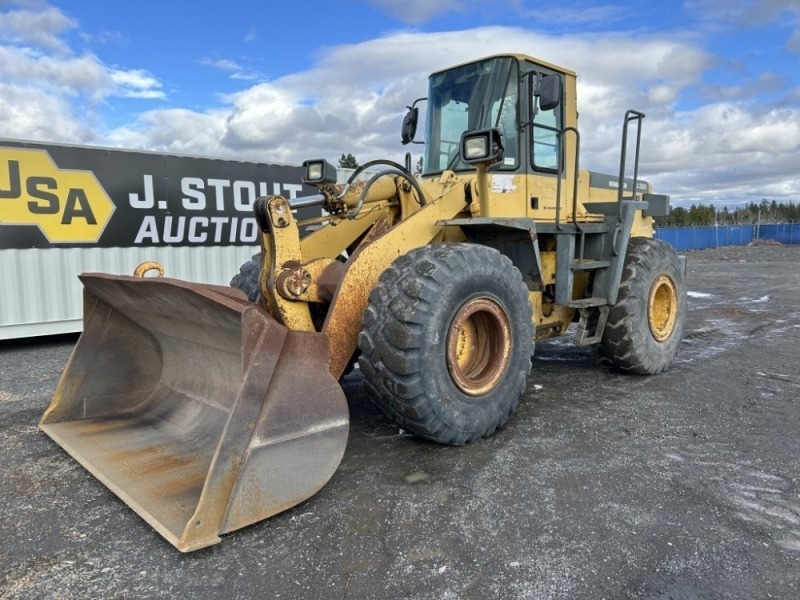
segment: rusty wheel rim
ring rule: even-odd
[[[648,322],[651,333],[656,341],[662,342],[668,339],[674,330],[677,319],[678,305],[677,291],[674,281],[666,275],[658,276],[651,287],[648,304]]]
[[[499,303],[489,297],[478,297],[467,302],[457,312],[450,326],[447,342],[447,365],[452,378],[457,387],[466,394],[473,396],[483,395],[495,387],[507,369],[511,353],[511,330],[507,314]]]

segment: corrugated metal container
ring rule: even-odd
[[[298,166],[52,143],[0,139],[0,336],[4,339],[82,331],[82,286],[77,276],[84,271],[132,275],[136,266],[148,260],[163,264],[167,276],[194,282],[226,285],[242,264],[258,251],[259,235],[252,207],[258,195],[279,194],[292,198],[317,191],[302,184],[303,169]],[[307,209],[304,217],[298,211],[298,219],[316,216],[319,209]]]
[[[0,139],[0,188],[3,198],[0,208],[0,340],[82,331],[82,287],[77,275],[88,272],[132,275],[137,265],[148,260],[163,264],[167,276],[193,282],[226,285],[242,264],[258,251],[258,229],[251,207],[258,195],[281,194],[290,199],[317,191],[302,184],[303,169],[297,166],[249,162],[135,151]],[[319,207],[298,210],[298,219],[318,216]],[[345,181],[354,171],[339,169],[339,181]],[[370,168],[358,177],[367,180],[376,170]]]
[[[240,266],[259,250],[258,246],[183,247],[85,248],[10,249],[0,251],[0,340],[82,331],[82,286],[77,276],[84,272],[99,272],[131,275],[138,264],[151,260],[160,262],[165,267],[165,275],[194,282],[227,285]]]

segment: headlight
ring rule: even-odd
[[[477,130],[464,132],[461,137],[460,146],[460,157],[463,162],[470,164],[486,162],[492,164],[502,160],[503,152],[502,135],[498,128],[493,128],[489,129]]]
[[[323,165],[320,163],[313,163],[308,166],[307,179],[312,180],[318,180],[322,179],[323,169]]]
[[[488,156],[488,136],[482,136],[474,137],[466,139],[464,143],[464,154],[466,159],[480,159]]]
[[[335,167],[323,159],[304,161],[303,166],[304,170],[303,183],[307,185],[334,184],[337,180],[337,175]]]

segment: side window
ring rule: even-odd
[[[561,130],[561,105],[547,111],[539,110],[539,98],[535,97],[537,111],[533,121],[532,132],[532,158],[533,166],[537,169],[552,171],[557,171],[560,148],[558,135]]]
[[[468,129],[468,105],[450,98],[447,102],[443,102],[441,107],[443,127],[441,133],[441,143],[439,157],[439,162],[437,170],[440,171],[452,167],[452,162],[459,152],[459,143],[461,134]]]
[[[518,152],[518,124],[517,79],[516,68],[505,92],[505,96],[492,104],[491,111],[491,122],[503,132],[504,144],[504,152],[503,167],[516,167]]]

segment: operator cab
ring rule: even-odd
[[[543,172],[558,173],[559,139],[563,121],[563,74],[519,56],[495,56],[434,73],[430,76],[422,172],[422,176],[434,176],[448,169],[456,172],[474,170],[473,161],[465,160],[462,136],[469,137],[474,132],[498,130],[500,151],[492,170],[513,173]],[[402,140],[404,144],[414,141],[418,109],[412,105],[403,124]]]

